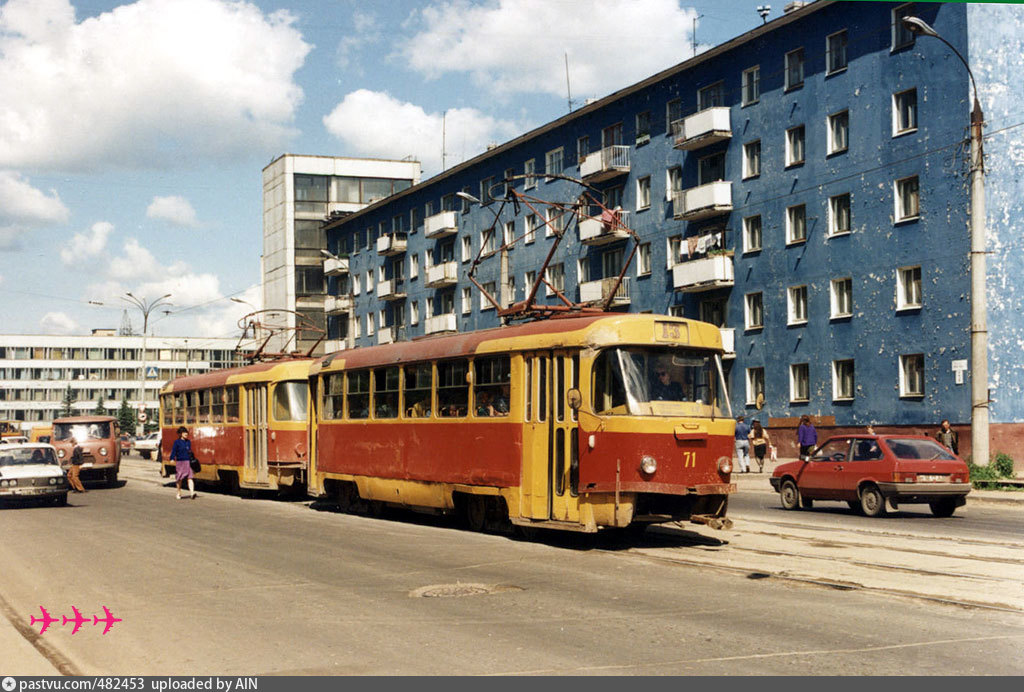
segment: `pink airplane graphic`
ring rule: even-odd
[[[85,623],[89,622],[89,618],[83,616],[75,606],[71,606],[71,607],[75,614],[75,618],[68,618],[67,616],[63,616],[63,626],[71,622],[75,623],[72,633],[73,636],[80,628]]]
[[[105,614],[105,618],[99,618],[94,615],[94,625],[104,622],[106,623],[105,627],[102,633],[104,635],[110,630],[114,623],[123,621],[122,619],[114,618],[113,615],[105,605],[102,607]]]
[[[53,622],[59,622],[58,618],[51,617],[47,611],[43,606],[39,606],[42,614],[39,618],[32,616],[30,621],[30,625],[33,625],[37,623],[42,623],[42,627],[39,633],[41,636]]]

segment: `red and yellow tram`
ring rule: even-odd
[[[544,321],[335,353],[313,363],[310,369],[311,437],[308,489],[313,496],[334,496],[343,508],[366,504],[373,510],[389,505],[463,514],[470,526],[479,530],[493,523],[585,531],[684,520],[726,527],[727,496],[736,489],[730,481],[734,429],[721,366],[721,335],[714,325],[662,315],[604,314]]]
[[[308,374],[311,359],[289,359],[177,378],[162,388],[160,413],[161,439],[159,456],[165,474],[174,474],[173,463],[167,461],[179,427],[184,426],[190,430],[193,453],[203,466],[197,477],[202,480],[219,481],[232,492],[240,488],[277,490],[304,483],[308,460]]]

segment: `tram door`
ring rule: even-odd
[[[246,385],[245,452],[245,470],[244,477],[246,481],[261,484],[269,484],[268,469],[268,427],[267,414],[268,394],[266,385]]]

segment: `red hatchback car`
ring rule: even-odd
[[[815,500],[846,501],[850,507],[872,517],[885,515],[887,502],[894,508],[904,504],[928,504],[934,516],[950,517],[957,507],[964,505],[971,486],[967,464],[928,436],[891,434],[887,435],[847,435],[831,437],[813,451],[808,460],[785,463],[776,467],[770,480],[773,489],[779,492],[782,505],[785,509],[810,508]]]

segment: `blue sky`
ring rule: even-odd
[[[756,0],[723,0],[686,3],[673,0],[308,1],[144,0],[128,4],[95,0],[8,0],[0,4],[0,292],[4,334],[87,334],[91,329],[120,326],[126,290],[149,300],[170,292],[173,306],[150,317],[151,333],[172,336],[238,336],[237,319],[248,310],[228,299],[234,296],[257,304],[261,245],[261,169],[282,153],[420,159],[426,178],[440,171],[440,119],[446,111],[448,166],[566,113],[565,58],[568,54],[573,101],[603,96],[689,57],[695,16],[699,51],[760,25]],[[129,311],[134,328],[142,328],[139,311]],[[771,18],[781,15],[782,3],[772,7]]]

